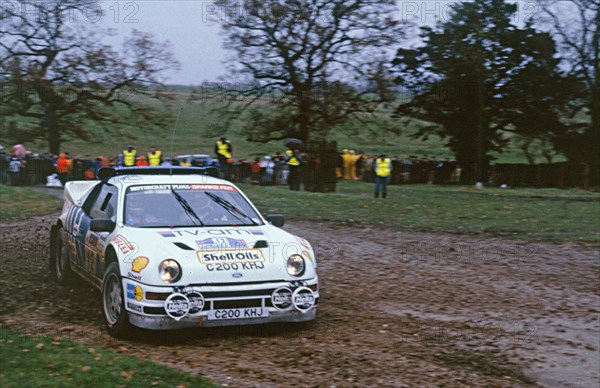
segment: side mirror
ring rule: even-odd
[[[268,215],[265,217],[268,222],[277,227],[282,227],[284,224],[284,219],[283,215],[279,214],[270,214],[272,215]]]
[[[90,230],[94,232],[111,232],[115,229],[116,223],[108,219],[94,219],[96,220],[91,220],[90,226]]]

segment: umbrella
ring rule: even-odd
[[[21,158],[25,156],[26,152],[26,151],[25,147],[21,144],[17,144],[12,148],[11,153]]]
[[[283,142],[284,146],[292,148],[299,148],[304,146],[303,142],[299,139],[295,138],[288,138]]]

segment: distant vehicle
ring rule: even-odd
[[[207,166],[219,167],[218,159],[214,158],[207,154],[186,154],[184,155],[179,155],[175,157],[175,160],[180,163],[182,161],[187,161],[191,162],[193,167],[209,167]]]
[[[109,333],[116,337],[126,337],[133,327],[159,330],[192,327],[309,321],[316,317],[319,294],[315,252],[308,242],[279,228],[284,223],[282,215],[262,216],[241,190],[230,182],[205,175],[210,168],[178,167],[132,167],[128,168],[101,168],[98,181],[70,181],[65,186],[63,211],[51,229],[50,246],[50,267],[59,282],[65,284],[75,273],[100,290],[105,321]]]

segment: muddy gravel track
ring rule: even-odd
[[[19,222],[1,223],[0,316],[2,326],[25,333],[65,338],[92,345],[113,348],[119,352],[153,360],[183,370],[202,374],[219,384],[231,386],[495,386],[598,386],[600,382],[600,339],[599,257],[597,251],[587,251],[570,244],[560,246],[476,237],[399,232],[394,230],[322,223],[292,222],[284,228],[313,242],[318,255],[321,299],[317,320],[306,324],[286,324],[231,328],[198,329],[164,332],[139,331],[133,340],[114,340],[104,331],[99,292],[79,281],[69,287],[58,286],[48,269],[48,237],[50,225],[56,215]]]

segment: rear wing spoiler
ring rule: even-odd
[[[170,167],[140,166],[138,167],[103,167],[98,170],[97,177],[100,180],[105,182],[109,179],[116,176],[131,175],[206,175],[214,177],[219,177],[219,170],[215,167],[184,167],[176,166]]]

